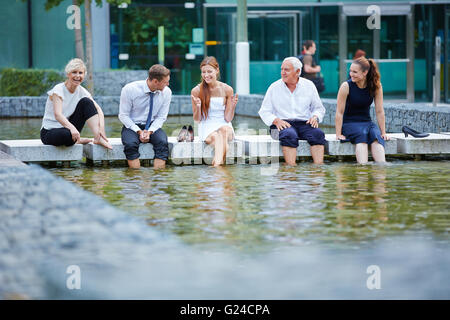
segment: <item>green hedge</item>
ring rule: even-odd
[[[65,80],[62,72],[54,70],[19,69],[9,68],[0,69],[0,96],[38,96],[45,95],[45,93],[55,85]]]

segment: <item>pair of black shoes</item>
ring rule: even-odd
[[[412,129],[407,126],[403,126],[402,129],[402,131],[405,135],[405,137],[408,137],[408,134],[416,138],[423,138],[429,136],[429,133],[422,133]]]
[[[187,126],[183,126],[178,136],[178,142],[193,142],[194,140],[194,131],[192,126],[190,124],[187,128]]]

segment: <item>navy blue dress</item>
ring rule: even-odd
[[[376,139],[384,148],[384,140],[381,136],[381,133],[377,125],[371,120],[370,113],[370,106],[374,99],[371,97],[367,88],[360,89],[350,78],[347,82],[349,86],[349,93],[347,97],[345,109],[343,117],[342,134],[353,144],[363,143],[372,144]]]

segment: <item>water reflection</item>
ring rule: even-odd
[[[236,165],[213,168],[206,166],[169,166],[164,170],[155,171],[145,166],[139,170],[131,170],[121,167],[105,168],[80,166],[72,169],[55,168],[50,170],[96,194],[133,215],[144,219],[149,226],[178,235],[184,242],[206,247],[210,250],[219,250],[223,247],[236,248],[240,250],[264,250],[268,248],[316,243],[357,248],[368,243],[374,239],[406,234],[421,237],[438,236],[448,244],[450,227],[449,216],[450,193],[447,186],[450,175],[450,162],[398,162],[386,166],[376,165],[359,166],[352,164],[335,163],[318,166],[308,163],[301,163],[295,167],[281,166],[275,176],[260,175],[260,165]]]

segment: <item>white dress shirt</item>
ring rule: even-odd
[[[268,126],[272,125],[274,120],[278,118],[285,120],[309,120],[313,115],[317,116],[319,122],[322,122],[326,110],[325,109],[321,101],[316,88],[313,82],[304,78],[300,77],[293,93],[291,92],[283,80],[281,79],[271,84],[266,93],[260,109],[258,113],[265,124]]]
[[[148,86],[146,80],[141,80],[129,83],[122,88],[120,99],[119,113],[118,117],[125,127],[133,130],[136,132],[141,130],[136,124],[146,124],[149,111],[150,101],[150,93],[151,91]],[[152,123],[148,131],[154,132],[160,128],[161,128],[167,117],[171,100],[172,93],[169,87],[166,86],[162,91],[156,89],[153,99]]]

